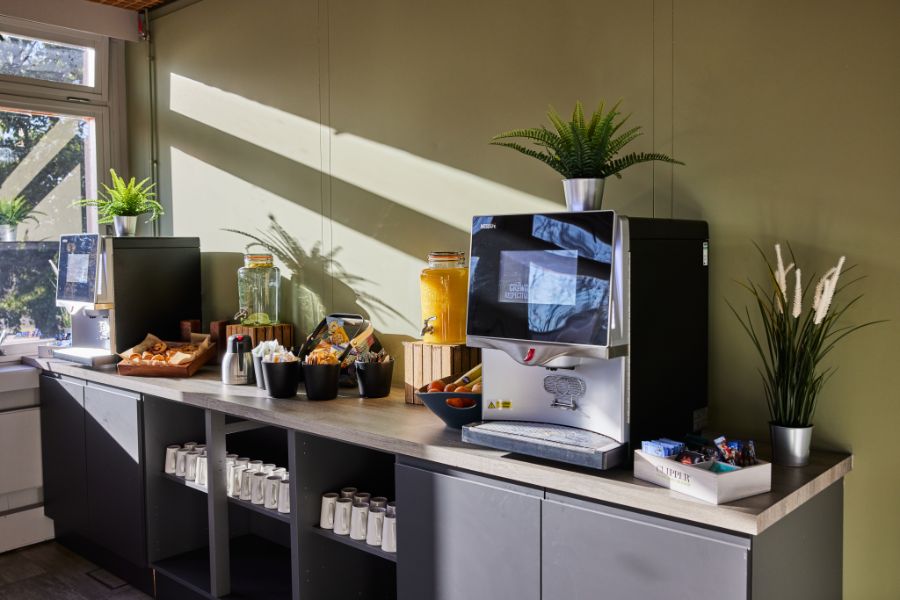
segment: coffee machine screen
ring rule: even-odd
[[[473,222],[467,335],[527,341],[606,346],[608,342],[610,296],[615,214],[611,211],[475,217]]]
[[[74,234],[60,236],[59,257],[59,266],[57,292],[57,303],[75,303],[92,304],[96,302],[97,283],[100,249],[100,238],[98,234]]]

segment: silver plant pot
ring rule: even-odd
[[[809,461],[810,448],[813,426],[805,427],[785,427],[769,423],[773,453],[773,462],[784,466],[799,467],[807,465]]]
[[[563,180],[563,185],[567,208],[568,212],[581,212],[591,210],[598,210],[601,208],[605,179],[599,178],[580,178],[576,179],[567,179]]]
[[[0,241],[7,242],[15,242],[17,239],[17,226],[5,224],[0,226]]]
[[[134,237],[136,232],[138,216],[114,216],[113,218],[114,232],[116,237]]]

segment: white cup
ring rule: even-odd
[[[288,477],[288,473],[286,468],[282,467],[277,467],[272,471],[271,475],[276,476],[277,476],[283,479]]]
[[[254,472],[247,468],[241,471],[240,492],[239,499],[244,500],[251,500],[251,483]]]
[[[396,502],[394,501],[389,501],[386,506],[386,516],[393,517],[397,517]]]
[[[176,476],[181,477],[185,477],[185,470],[186,456],[189,450],[185,448],[181,448],[176,451],[176,463],[175,472]]]
[[[205,455],[207,447],[206,444],[199,444],[192,449],[198,451],[201,455]]]
[[[266,473],[268,475],[272,474],[275,469],[276,469],[276,465],[272,463],[266,463],[262,465],[261,471]]]
[[[367,502],[358,502],[353,504],[351,511],[350,528],[349,536],[352,539],[360,541],[366,539],[367,529],[367,524],[369,507]]]
[[[235,460],[235,464],[238,466],[242,466],[246,467],[249,463],[250,462],[250,458],[246,457],[240,457],[238,456]]]
[[[389,516],[385,516],[384,521],[381,547],[383,551],[394,553],[397,551],[396,545],[397,541],[396,534],[396,517]]]
[[[183,443],[183,447],[188,450],[193,450],[199,445],[198,442],[188,442],[184,444]]]
[[[241,466],[236,464],[231,467],[228,482],[227,491],[227,495],[234,497],[240,497],[241,488],[242,474],[246,469],[246,466]]]
[[[195,481],[196,479],[197,458],[200,456],[200,451],[192,450],[187,453],[185,459],[185,471],[184,476],[187,481]]]
[[[356,494],[358,490],[354,487],[345,487],[340,490],[340,497],[345,498],[352,498],[354,494]]]
[[[368,517],[367,525],[366,544],[374,546],[381,546],[383,537],[383,531],[385,515],[385,508],[381,507],[370,507]]]
[[[252,472],[257,472],[262,470],[263,461],[259,460],[251,460],[248,464],[248,469]]]
[[[277,512],[286,514],[291,512],[290,501],[290,489],[289,480],[283,479],[279,485],[277,505]]]
[[[178,445],[168,445],[166,449],[164,467],[164,472],[167,474],[176,474],[176,453],[181,447]]]
[[[371,499],[371,494],[364,492],[358,492],[353,495],[352,499],[354,504],[360,504],[364,503],[368,504],[370,497]]]
[[[263,505],[265,501],[265,482],[268,474],[259,470],[258,472],[254,472],[251,478],[251,504]]]
[[[349,497],[343,497],[336,500],[333,528],[334,533],[340,535],[348,535],[350,532],[352,501]]]
[[[334,492],[323,494],[321,503],[319,528],[331,530],[334,526],[335,510],[336,502],[339,495]]]
[[[370,506],[370,510],[377,507],[384,508],[387,506],[388,500],[386,497],[378,497],[370,498],[369,501]]]
[[[207,486],[208,470],[208,458],[205,454],[201,454],[197,459],[196,474],[196,484],[206,487]]]
[[[266,477],[265,484],[265,497],[264,506],[268,509],[277,509],[278,503],[278,496],[280,485],[282,478],[279,476],[271,475]]]

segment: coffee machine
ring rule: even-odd
[[[72,347],[53,349],[53,356],[91,366],[113,363],[119,360],[117,354],[141,342],[149,332],[165,340],[180,340],[180,320],[201,318],[201,280],[199,238],[157,237],[110,237],[89,234],[65,234],[60,237],[56,303],[70,312],[72,317]]]
[[[703,221],[624,217],[612,211],[577,212],[474,217],[471,237],[467,345],[482,348],[483,370],[482,422],[463,427],[463,441],[596,469],[607,469],[629,462],[629,444],[664,436],[675,437],[700,430],[706,423],[707,389],[708,227]]]

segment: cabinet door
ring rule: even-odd
[[[66,533],[87,533],[87,506],[85,460],[84,415],[84,383],[42,375],[40,380],[41,416],[41,443],[43,478],[44,510],[47,517],[53,519],[57,537]]]
[[[549,494],[543,505],[542,522],[542,578],[543,598],[565,598],[569,600],[621,599],[666,600],[673,598],[713,598],[746,599],[748,595],[749,569],[749,539],[730,535],[601,505]]]
[[[85,438],[88,492],[88,519],[91,539],[101,546],[140,566],[146,563],[143,472],[141,461],[141,421],[139,396],[89,384],[85,389]]]
[[[528,488],[500,483],[494,484],[483,478],[472,479],[401,465],[396,466],[398,513],[398,596],[399,600],[496,600],[502,598],[521,600],[538,600],[540,596],[540,527],[541,493]]]

